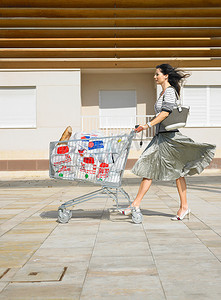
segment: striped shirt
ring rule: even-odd
[[[163,94],[160,95],[155,104],[154,108],[156,113],[160,113],[162,111],[166,111],[170,113],[171,113],[174,107],[175,105],[176,107],[176,98],[177,100],[175,89],[172,87],[168,87]]]
[[[176,107],[176,101],[178,96],[176,95],[177,93],[173,87],[171,86],[169,86],[165,91],[164,93],[160,95],[156,102],[154,107],[156,114],[158,114],[163,111],[165,111],[171,113],[174,107]],[[157,134],[161,132],[166,132],[166,130],[162,124],[160,123],[156,125],[156,134]],[[173,131],[177,131],[179,130],[175,130]]]

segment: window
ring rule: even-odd
[[[221,100],[220,102],[221,94],[221,86],[186,86],[183,90],[183,104],[190,106],[190,114],[187,122],[187,126],[191,127],[221,126]]]
[[[36,128],[36,87],[0,87],[0,128]]]
[[[122,91],[99,91],[99,108],[100,124],[100,128],[134,128],[136,121],[136,91],[134,90],[125,91],[121,90]]]

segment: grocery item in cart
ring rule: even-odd
[[[100,149],[104,148],[104,145],[102,140],[92,140],[94,141],[90,141],[88,144],[88,150],[93,150]]]
[[[66,175],[67,175],[74,171],[73,170],[72,160],[73,160],[70,153],[70,147],[68,146],[60,145],[56,145],[53,150],[51,156],[51,164],[54,171],[56,177],[63,177]],[[73,145],[72,149],[74,147]]]
[[[98,165],[99,163],[95,157],[84,157],[80,164],[81,165],[76,166],[75,171],[76,171],[75,174],[79,179],[85,180],[89,179],[90,180],[95,180],[98,170]]]
[[[69,140],[72,134],[72,130],[71,126],[68,126],[63,133],[59,141],[64,141]]]
[[[85,132],[76,132],[72,134],[71,139],[72,140],[76,139],[87,140],[87,141],[91,138],[96,138],[102,136],[101,132],[97,131],[92,131],[91,133]]]
[[[106,179],[109,175],[109,173],[110,169],[109,164],[105,163],[100,163],[98,172],[97,179],[102,181],[102,180]]]
[[[88,182],[102,186],[99,190],[91,192],[67,201],[58,208],[58,221],[61,223],[66,223],[72,218],[72,209],[68,209],[77,204],[82,203],[96,197],[105,194],[111,197],[116,203],[116,208],[119,212],[118,198],[119,194],[127,199],[131,205],[130,197],[121,186],[121,182],[130,147],[135,133],[132,130],[131,133],[119,136],[101,137],[91,138],[88,134],[83,134],[80,139],[70,140],[59,146],[59,142],[50,142],[50,177],[64,179]],[[132,214],[132,220],[136,223],[142,223],[142,214],[135,211],[131,206]]]

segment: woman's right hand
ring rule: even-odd
[[[139,125],[136,129],[135,127],[135,132],[139,133],[140,132],[148,128],[148,125],[146,124],[144,125]]]

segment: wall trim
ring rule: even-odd
[[[0,171],[44,171],[49,170],[49,160],[47,159],[36,159],[34,160],[0,160]],[[221,169],[221,158],[214,158],[211,163],[207,168],[208,169]],[[127,160],[126,169],[128,170],[132,169],[133,166],[137,160],[138,159],[129,159]]]

